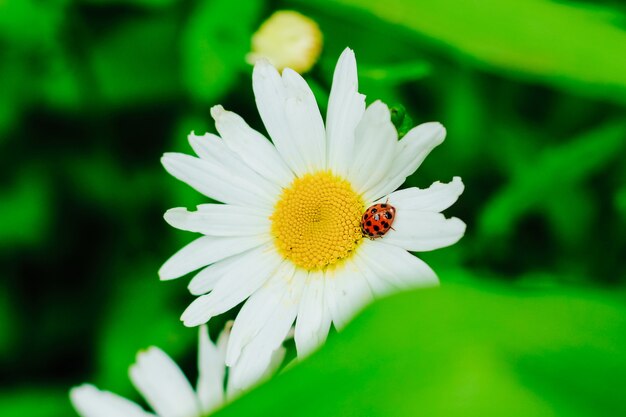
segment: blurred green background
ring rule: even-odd
[[[626,151],[626,6],[620,1],[579,1],[327,0],[323,1],[129,0],[0,0],[0,337],[0,413],[3,417],[74,416],[67,397],[68,387],[86,381],[137,400],[126,373],[138,349],[157,344],[174,357],[194,381],[196,330],[184,328],[177,319],[192,297],[186,292],[186,279],[159,284],[156,272],[162,262],[193,235],[168,228],[161,217],[167,208],[205,203],[202,196],[168,176],[158,162],[163,151],[188,151],[187,132],[214,131],[208,109],[219,102],[263,131],[252,97],[251,67],[244,61],[253,31],[276,9],[295,9],[317,20],[325,36],[321,60],[307,76],[324,112],[335,61],[346,45],[356,50],[361,90],[371,102],[379,98],[390,105],[402,104],[414,122],[439,120],[448,128],[448,138],[406,183],[422,187],[460,174],[467,189],[450,213],[469,224],[464,240],[450,248],[421,255],[440,275],[443,288],[399,295],[372,306],[339,336],[333,334],[323,351],[227,408],[222,415],[358,415],[379,416],[448,415],[626,415]],[[226,317],[210,325],[215,336]]]

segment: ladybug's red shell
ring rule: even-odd
[[[361,220],[361,227],[364,235],[372,239],[382,237],[391,227],[395,219],[396,213],[396,208],[386,203],[371,205],[364,213]]]

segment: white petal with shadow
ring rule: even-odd
[[[429,251],[449,246],[459,241],[464,234],[466,227],[465,223],[456,217],[446,218],[443,214],[430,212],[426,212],[411,210],[397,210],[395,219],[393,225],[393,230],[390,230],[379,240],[385,243],[396,245],[409,251]]]
[[[267,283],[250,297],[243,306],[234,322],[226,359],[226,363],[231,366],[237,362],[244,347],[257,338],[265,338],[266,349],[272,352],[281,344],[290,328],[297,312],[306,273],[301,270],[297,270],[291,262],[285,261],[274,273]]]
[[[358,93],[358,79],[355,55],[351,49],[346,48],[341,55],[335,68],[328,106],[326,122],[327,152],[328,158],[327,162],[328,168],[338,175],[347,176],[351,162],[354,157],[355,130],[362,117],[365,110],[365,96]]]
[[[139,405],[116,394],[106,391],[102,391],[90,384],[85,384],[70,389],[70,397],[72,404],[81,417],[111,417],[115,416],[126,417],[154,417],[154,414],[144,411]]]
[[[199,326],[198,361],[198,378],[196,390],[202,413],[206,414],[224,404],[224,391],[225,369],[224,359],[217,347],[209,338],[207,325]]]
[[[253,170],[266,179],[282,187],[287,186],[294,178],[293,173],[285,163],[276,148],[265,136],[253,129],[236,113],[224,110],[223,106],[214,106],[210,111],[216,123],[216,127],[228,148],[235,153]]]
[[[148,403],[160,417],[189,417],[200,416],[199,404],[193,388],[180,369],[167,354],[158,348],[150,347],[149,349],[138,354],[136,363],[130,367],[129,372],[132,382],[141,393]]]
[[[284,280],[290,275],[291,268],[287,268],[283,273],[276,274],[266,286],[267,290],[257,299],[257,303],[265,300],[273,306],[259,317],[253,317],[253,307],[242,317],[247,320],[237,324],[241,317],[238,316],[233,327],[233,335],[235,343],[229,346],[226,362],[232,366],[230,385],[236,389],[245,389],[259,382],[265,376],[270,368],[277,366],[276,354],[281,351],[283,343],[296,317],[306,274],[303,270],[296,270],[288,281]]]
[[[183,230],[215,236],[244,236],[257,235],[270,232],[270,218],[271,212],[253,207],[238,206],[223,204],[205,204],[198,207],[198,211],[191,212],[184,208],[174,208],[170,209],[165,213],[164,217],[167,223],[176,228]]]
[[[408,176],[414,173],[431,151],[437,146],[442,143],[445,138],[446,132],[445,128],[438,122],[431,122],[418,125],[412,129],[397,143],[395,156],[391,164],[391,168],[387,176],[376,185],[364,194],[365,201],[374,201],[381,197],[389,194],[402,185]]]
[[[185,246],[168,259],[159,270],[159,275],[161,280],[168,280],[177,278],[200,268],[231,256],[261,245],[268,241],[271,237],[267,235],[258,235],[254,236],[246,236],[224,237],[204,236],[197,239]]]
[[[306,156],[301,153],[297,139],[292,137],[290,125],[286,116],[285,107],[287,99],[287,93],[282,79],[278,71],[265,60],[261,60],[256,63],[253,72],[253,88],[257,106],[262,120],[276,148],[283,159],[293,172],[299,175],[306,173]]]
[[[227,147],[224,140],[218,136],[210,133],[206,133],[201,136],[196,135],[192,132],[188,137],[189,143],[200,158],[205,160],[210,163],[220,166],[230,174],[230,181],[245,184],[246,188],[256,193],[257,197],[272,200],[280,193],[282,187],[266,179],[260,175],[249,166],[235,153]]]
[[[364,265],[359,264],[358,259],[353,259],[347,260],[341,267],[326,272],[326,286],[325,291],[328,305],[335,327],[339,330],[343,329],[352,318],[365,306],[373,300],[373,295],[368,283],[363,274]]]
[[[212,317],[229,310],[242,302],[262,286],[273,274],[282,262],[282,258],[277,254],[271,242],[251,251],[248,255],[232,265],[232,266],[218,282],[210,293],[202,296],[193,301],[183,314],[181,318],[186,326],[191,327],[205,323]]]
[[[199,192],[211,198],[228,204],[250,206],[259,206],[267,208],[273,207],[274,201],[273,195],[264,193],[260,188],[254,186],[234,173],[232,169],[228,169],[221,165],[188,155],[177,153],[165,153],[161,160],[164,167],[171,175],[187,184]]]
[[[386,283],[395,290],[400,290],[436,286],[440,282],[433,270],[423,261],[400,247],[385,243],[378,239],[376,240],[365,240],[360,246],[357,256],[364,267],[366,274],[377,276],[381,281]],[[385,285],[379,285],[377,290],[386,290]],[[384,292],[379,295],[385,295],[388,293]]]
[[[396,151],[396,147],[398,143],[397,132],[391,121],[389,108],[383,103],[377,100],[367,108],[361,120],[356,128],[354,155],[350,166],[348,178],[358,193],[365,193],[376,185],[387,176]]]
[[[322,118],[314,96],[310,88],[301,75],[287,67],[282,73],[282,77],[286,92],[285,115],[290,131],[292,140],[296,143],[300,153],[303,157],[306,171],[313,172],[326,169],[326,135]]]
[[[295,329],[295,340],[298,356],[302,357],[311,353],[325,342],[330,328],[332,318],[326,300],[325,293],[325,281],[324,272],[320,271],[311,271],[308,276],[304,287],[296,322]]]
[[[428,189],[421,189],[413,187],[396,191],[381,199],[377,202],[383,203],[388,199],[390,204],[394,206],[397,210],[410,210],[428,212],[441,212],[454,204],[465,189],[461,177],[454,177],[450,183],[435,182]]]
[[[207,293],[212,290],[219,281],[229,272],[233,265],[239,262],[245,262],[244,258],[254,249],[250,249],[246,251],[218,261],[206,267],[196,274],[191,280],[188,285],[188,289],[192,295],[202,295]]]

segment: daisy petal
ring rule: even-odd
[[[285,111],[288,124],[290,128],[292,140],[297,141],[300,152],[305,158],[307,173],[326,169],[326,137],[323,120],[311,89],[301,75],[287,67],[282,74],[283,81],[285,86],[286,96]]]
[[[280,186],[287,186],[293,179],[293,174],[287,166],[274,146],[260,133],[253,129],[237,114],[226,110],[221,106],[217,105],[211,109],[211,114],[216,123],[216,127],[228,148],[235,153],[250,167],[261,176]]]
[[[343,176],[347,175],[350,164],[354,156],[353,152],[355,137],[355,130],[365,111],[365,96],[358,93],[358,81],[355,55],[351,49],[346,48],[340,57],[334,72],[333,81],[329,98],[326,122],[327,142],[328,168],[337,174]]]
[[[196,416],[200,414],[196,396],[190,384],[178,366],[161,350],[155,347],[151,347],[146,351],[138,354],[136,363],[129,368],[130,377],[134,385],[142,394],[148,403],[160,417],[183,417]]]
[[[243,306],[234,322],[225,362],[230,366],[234,365],[238,360],[243,348],[256,338],[265,338],[267,346],[267,351],[272,352],[281,344],[290,328],[297,312],[306,273],[300,270],[296,271],[295,266],[289,262],[284,262],[264,286],[250,297]]]
[[[270,237],[263,235],[255,236],[218,237],[208,236],[203,236],[193,241],[181,249],[166,261],[159,271],[160,280],[168,280],[177,278],[202,267],[228,257],[261,245],[267,241]]]
[[[259,188],[252,185],[234,173],[232,169],[227,169],[222,165],[188,155],[177,153],[165,153],[161,160],[164,167],[171,175],[187,184],[199,192],[213,199],[229,204],[248,206],[253,205],[260,205],[268,208],[272,208],[274,193],[266,194]]]
[[[207,325],[202,325],[199,331],[198,368],[199,373],[197,385],[197,394],[203,414],[207,414],[224,403],[224,391],[223,386],[225,375],[225,368],[224,359],[216,347],[209,338]]]
[[[369,240],[364,240],[360,247],[357,255],[361,263],[365,266],[364,270],[366,274],[376,275],[395,289],[410,289],[434,286],[438,285],[438,278],[432,269],[424,262],[415,256],[400,247],[381,242],[380,239],[375,241]],[[385,292],[377,295],[385,295],[388,293]]]
[[[192,295],[202,295],[207,293],[212,290],[219,281],[227,274],[231,267],[249,254],[250,250],[238,254],[216,262],[203,269],[194,276],[189,283],[188,289]]]
[[[326,273],[326,289],[325,294],[334,325],[339,330],[343,329],[350,320],[356,314],[366,305],[373,300],[373,295],[367,281],[361,271],[364,267],[353,260],[348,260],[344,267]]]
[[[388,196],[389,202],[392,205],[398,210],[411,210],[429,212],[440,212],[446,209],[455,203],[464,190],[464,186],[460,177],[454,177],[452,182],[445,184],[440,182],[436,182],[426,189],[421,189],[414,187],[396,191],[392,193]],[[385,197],[377,202],[386,202]]]
[[[232,389],[239,390],[246,389],[260,381],[280,365],[284,356],[284,350],[282,344],[295,320],[304,283],[307,273],[299,269],[294,272],[293,266],[288,266],[283,271],[276,274],[264,289],[264,294],[257,298],[251,307],[243,316],[239,315],[235,321],[231,342],[229,346],[226,362],[232,364],[229,383]],[[273,304],[269,312],[258,318],[254,316],[254,311],[263,300]]]
[[[445,128],[438,122],[431,122],[418,125],[412,129],[397,143],[395,156],[391,166],[391,171],[389,175],[375,186],[364,194],[365,201],[374,201],[383,196],[387,195],[397,189],[406,179],[410,175],[417,170],[417,169],[432,150],[437,146],[442,143],[445,138],[446,132]]]
[[[415,211],[416,210],[398,210],[393,225],[394,230],[389,230],[380,240],[386,243],[395,245],[410,251],[428,251],[452,245],[458,241],[464,234],[466,227],[465,223],[459,219],[454,217],[448,219],[443,215],[439,213]]]
[[[376,101],[367,108],[356,129],[355,152],[350,168],[348,178],[359,193],[363,193],[379,183],[388,174],[395,152],[398,141],[397,132],[391,121],[390,112],[387,106],[380,101]]]
[[[372,292],[375,297],[383,297],[394,293],[403,290],[404,286],[394,282],[394,280],[384,276],[380,276],[379,274],[375,273],[368,268],[363,270],[363,275],[367,282]],[[363,266],[368,264],[362,260]]]
[[[226,353],[229,340],[232,328],[233,322],[232,320],[229,320],[222,331],[218,336],[218,338],[216,342],[216,346],[218,350],[221,360],[225,364]]]
[[[246,186],[246,188],[256,193],[261,196],[275,196],[281,191],[280,186],[264,178],[247,165],[237,154],[230,150],[223,139],[211,133],[206,133],[201,136],[195,135],[193,131],[188,137],[189,143],[200,158],[205,160],[210,163],[220,166],[230,174],[232,179]]]
[[[287,95],[283,81],[278,71],[265,60],[261,60],[256,63],[253,72],[253,88],[258,109],[262,120],[276,148],[292,171],[298,175],[306,173],[306,155],[302,154],[298,146],[298,138],[293,138],[290,132],[290,126],[285,113]]]
[[[274,352],[259,351],[258,346],[259,342],[256,339],[245,347],[237,363],[229,369],[229,376],[227,390],[227,397],[231,399],[244,392],[252,387],[261,383],[275,372],[280,366],[283,361],[286,351],[285,347],[279,346]]]
[[[328,309],[324,294],[325,280],[323,271],[311,271],[304,287],[297,318],[295,329],[295,340],[298,356],[302,357],[311,353],[325,342],[330,326],[332,318]]]
[[[234,366],[229,369],[229,377],[226,386],[226,397],[229,402],[238,396],[242,394],[254,384],[258,384],[266,380],[274,374],[282,364],[287,350],[284,346],[280,346],[270,355],[269,360],[265,358],[259,358],[254,351],[254,347],[246,346],[240,360]],[[249,369],[249,361],[254,361],[252,365],[260,367],[258,372],[262,376],[255,381],[253,378],[243,376],[244,380],[242,384],[241,369]],[[233,373],[236,377],[232,377]]]
[[[281,345],[273,352],[271,356],[269,365],[268,365],[263,373],[260,378],[261,381],[272,376],[276,372],[283,362],[287,351],[285,347]]]
[[[183,314],[181,318],[186,326],[191,327],[205,323],[212,317],[229,310],[243,301],[263,285],[279,266],[282,260],[275,251],[272,244],[262,246],[251,251],[231,267],[218,282],[212,292],[193,301]]]
[[[191,212],[184,208],[174,208],[167,211],[164,216],[167,223],[176,228],[183,230],[200,233],[213,236],[245,236],[256,235],[269,232],[270,228],[270,222],[269,218],[271,212],[251,207],[245,207],[221,204],[205,204],[198,207],[199,211]]]
[[[99,390],[94,386],[89,384],[84,384],[70,389],[70,398],[74,407],[82,417],[109,417],[113,416],[128,417],[154,417],[154,415],[145,411],[137,404],[113,393]]]

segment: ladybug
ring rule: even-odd
[[[394,219],[395,221],[396,209],[392,205],[385,203],[375,204],[369,207],[364,213],[361,220],[361,228],[364,236],[367,236],[371,239],[375,239],[381,237],[391,229]]]

